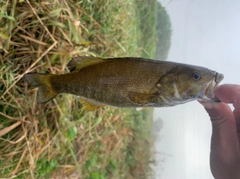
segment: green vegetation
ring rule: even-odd
[[[151,0],[147,1],[143,1],[135,0],[137,8],[137,16],[141,18],[138,18],[137,20],[137,24],[140,30],[138,42],[139,45],[142,46],[142,51],[141,56],[146,58],[153,57],[155,54],[157,39],[156,27],[157,21],[157,1]]]
[[[148,166],[149,158],[151,154],[149,150],[151,145],[150,134],[152,122],[152,109],[137,111],[133,109],[121,109],[108,106],[92,112],[84,110],[75,96],[63,94],[46,104],[37,104],[36,99],[37,90],[29,86],[22,79],[24,74],[30,72],[45,72],[60,74],[67,72],[66,67],[67,62],[73,57],[83,55],[110,57],[117,56],[136,56],[153,57],[155,53],[156,41],[156,21],[157,17],[156,0],[141,1],[129,0],[108,0],[54,1],[46,0],[42,1],[16,0],[0,0],[0,7],[0,145],[0,178],[61,178],[66,177],[87,179],[128,178],[146,178],[152,174]]]
[[[157,4],[158,8],[157,19],[157,33],[158,39],[157,43],[156,54],[155,55],[157,59],[164,60],[167,58],[169,49],[171,44],[171,33],[172,35],[170,19],[164,7],[163,8],[159,2]]]

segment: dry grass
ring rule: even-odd
[[[128,4],[124,1],[107,0],[81,1],[77,3],[73,1],[57,0],[51,1],[8,0],[0,2],[0,111],[0,178],[45,178],[54,169],[58,169],[53,173],[52,178],[57,178],[65,176],[65,178],[89,178],[106,177],[108,172],[108,177],[129,178],[135,178],[143,175],[145,169],[141,168],[143,164],[138,165],[134,164],[135,159],[129,158],[140,154],[130,154],[124,149],[135,144],[135,138],[133,132],[134,121],[140,118],[132,116],[132,111],[107,107],[94,112],[83,111],[79,102],[72,95],[63,95],[44,105],[37,104],[36,99],[37,90],[30,88],[22,80],[23,75],[29,72],[47,72],[55,74],[60,74],[65,72],[67,62],[76,55],[92,55],[111,56],[136,55],[139,51],[144,50],[136,45],[136,38],[137,28],[129,28],[134,27],[134,11],[129,10],[129,6],[134,1],[128,0]],[[125,175],[118,176],[119,172],[129,173]],[[131,165],[122,165],[129,161]],[[141,171],[137,174],[134,169]]]

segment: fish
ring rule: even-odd
[[[201,100],[215,102],[220,102],[214,96],[214,90],[224,77],[223,74],[217,72],[204,67],[167,61],[163,61],[136,57],[125,57],[105,58],[84,56],[80,56],[70,60],[67,66],[70,72],[65,74],[28,73],[24,75],[24,79],[31,85],[38,88],[38,103],[45,103],[55,98],[58,94],[65,93],[78,96],[81,103],[87,110],[95,110],[103,106],[108,105],[118,107],[134,108],[143,107],[158,107],[173,106],[196,100]]]

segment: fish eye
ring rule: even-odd
[[[200,80],[202,76],[201,75],[201,74],[197,72],[193,72],[192,75],[192,79],[196,81]]]

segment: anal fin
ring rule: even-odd
[[[79,97],[79,100],[80,102],[87,110],[92,111],[96,110],[104,106],[105,106],[105,104],[98,102],[94,100],[88,99],[83,97]]]

